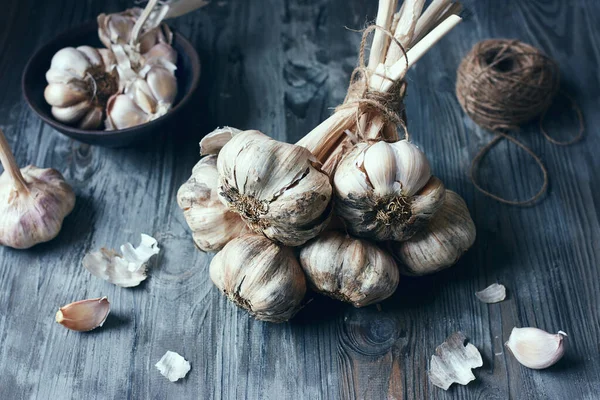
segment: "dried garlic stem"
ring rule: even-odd
[[[411,43],[415,30],[416,25],[423,8],[425,0],[406,0],[403,5],[396,29],[395,27],[394,36],[407,51]],[[402,52],[397,45],[390,45],[385,61],[386,66],[392,65],[402,57]]]
[[[22,175],[19,167],[16,161],[4,134],[1,128],[0,131],[0,161],[5,171],[7,171],[10,177],[12,178],[15,189],[19,192],[28,194],[29,190],[25,181]]]
[[[433,0],[431,4],[428,6],[419,19],[416,25],[414,35],[414,40],[413,44],[417,42],[429,32],[433,27],[435,23],[446,8],[451,4],[451,0]]]
[[[136,22],[132,30],[130,42],[131,45],[136,45],[138,41],[139,35],[141,33],[143,26],[153,11],[159,0],[149,0],[147,4],[142,13]]]
[[[381,29],[375,29],[374,36],[369,57],[369,60],[367,68],[373,70],[385,59],[385,55],[390,39]],[[389,31],[391,26],[392,20],[397,4],[397,0],[379,0],[378,11],[376,19],[376,25],[384,29]]]

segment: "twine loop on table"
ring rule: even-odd
[[[523,206],[532,205],[546,192],[548,185],[548,173],[540,158],[527,146],[508,134],[509,130],[518,130],[520,125],[540,116],[540,130],[547,140],[555,144],[562,145],[572,144],[582,137],[584,130],[583,117],[581,111],[571,97],[561,92],[571,103],[576,111],[580,126],[578,134],[568,141],[559,141],[550,137],[543,126],[547,112],[559,91],[560,82],[559,71],[557,63],[532,46],[517,40],[494,39],[482,41],[476,44],[462,61],[457,72],[456,95],[463,109],[476,124],[495,133],[496,137],[478,152],[472,162],[470,170],[470,176],[476,188],[487,196],[506,204]],[[529,199],[521,201],[507,200],[484,189],[477,183],[476,174],[480,162],[490,149],[502,139],[507,139],[527,152],[537,163],[543,173],[543,184],[537,193]]]

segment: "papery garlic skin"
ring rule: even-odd
[[[242,132],[241,130],[229,126],[225,126],[222,128],[218,128],[214,130],[205,136],[200,142],[200,153],[202,156],[207,155],[218,155],[223,146],[229,142],[233,136],[238,134]]]
[[[90,299],[74,302],[60,308],[57,312],[55,318],[56,322],[71,330],[83,332],[92,330],[103,325],[110,312],[110,304],[106,296],[101,298]]]
[[[550,367],[560,360],[564,354],[565,349],[564,338],[568,335],[564,332],[560,331],[556,334],[551,334],[538,328],[527,327],[523,328],[513,328],[509,339],[505,344],[520,364],[532,369],[542,369]]]
[[[220,250],[230,241],[248,231],[246,224],[237,213],[230,210],[219,198],[218,185],[217,156],[205,156],[193,168],[191,177],[180,188],[177,194],[178,205],[182,209],[187,223],[192,231],[194,243],[203,251],[211,252]]]
[[[115,69],[115,58],[108,49],[96,49],[89,46],[81,46],[76,48],[68,47],[60,50],[53,56],[50,69],[46,74],[48,85],[45,90],[44,96],[48,104],[52,107],[51,112],[56,119],[64,123],[76,126],[82,129],[95,129],[101,126],[104,118],[104,109],[109,98],[118,91],[118,78]]]
[[[408,275],[422,275],[429,274],[448,267],[456,263],[463,253],[471,247],[476,237],[476,229],[467,207],[463,199],[453,191],[447,190],[445,202],[440,209],[430,221],[426,228],[405,242],[388,242],[388,248],[398,263],[401,273]]]
[[[306,291],[306,282],[304,274],[291,249],[277,244],[260,235],[245,235],[230,241],[213,259],[210,265],[210,276],[213,282],[234,304],[246,310],[257,319],[270,322],[285,322],[294,316],[301,307]]]
[[[326,227],[331,215],[330,204],[332,189],[328,176],[317,169],[312,154],[303,147],[274,140],[258,131],[252,130],[235,134],[220,150],[217,163],[219,175],[219,193],[222,201],[241,217],[254,232],[263,234],[270,239],[288,246],[298,246],[316,236]]]
[[[399,280],[399,271],[391,255],[374,244],[366,240],[353,238],[336,231],[328,231],[306,244],[300,251],[300,263],[306,275],[310,287],[317,292],[342,301],[351,303],[356,307],[362,307],[379,302],[391,296],[396,290]]]
[[[443,204],[446,189],[439,179],[432,177],[429,162],[423,153],[414,145],[406,140],[390,143],[382,141],[374,143],[358,143],[341,161],[334,175],[335,201],[336,214],[345,220],[348,231],[354,235],[381,241],[386,240],[406,241],[426,225],[428,221]]]

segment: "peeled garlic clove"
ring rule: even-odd
[[[523,328],[513,328],[509,339],[505,344],[516,358],[518,362],[527,367],[533,369],[543,369],[552,366],[561,359],[564,354],[565,349],[564,344],[564,338],[568,335],[564,332],[560,331],[556,334],[551,334],[540,329],[529,327]]]
[[[92,330],[103,325],[110,311],[110,304],[107,297],[84,300],[72,303],[60,308],[56,315],[56,322],[71,330],[83,332]]]
[[[399,278],[398,269],[392,257],[385,251],[374,244],[365,240],[352,238],[339,232],[328,231],[306,244],[300,251],[300,263],[303,268],[310,286],[317,292],[342,301],[351,303],[356,307],[362,307],[382,301],[392,295],[398,286]]]
[[[302,244],[319,234],[326,226],[331,215],[330,204],[332,190],[328,176],[315,168],[313,155],[304,147],[276,141],[258,131],[245,131],[236,134],[226,143],[220,151],[217,163],[219,174],[219,192],[222,201],[242,217],[250,229],[284,245],[297,246]]]
[[[306,291],[306,284],[305,277],[299,264],[290,248],[279,246],[263,236],[255,235],[245,235],[230,241],[213,259],[210,265],[210,275],[213,282],[233,303],[247,311],[257,319],[270,322],[284,322],[293,317],[300,308]]]
[[[159,370],[162,375],[166,377],[169,381],[174,382],[185,377],[190,370],[191,366],[189,362],[183,357],[177,353],[171,351],[167,351],[155,366]]]
[[[401,272],[407,275],[425,275],[450,266],[457,262],[461,255],[469,249],[475,240],[476,232],[474,224],[464,201],[459,195],[447,189],[444,202],[441,208],[433,217],[425,229],[416,234],[406,242],[389,242],[388,247],[394,257],[398,261]]]
[[[357,236],[379,240],[406,240],[422,228],[441,206],[444,198],[444,187],[438,179],[432,180],[429,163],[424,154],[410,142],[404,140],[395,143],[379,142],[373,144],[359,143],[347,154],[341,160],[334,175],[335,203],[336,213],[346,222],[349,232]]]
[[[191,177],[180,188],[177,194],[177,199],[179,206],[183,211],[185,219],[192,232],[195,244],[202,250],[207,252],[220,250],[230,241],[248,231],[245,223],[238,214],[232,211],[220,201],[218,191],[218,174],[216,166],[217,156],[209,156],[201,159],[193,169]]]
[[[225,127],[216,129],[210,133],[205,136],[200,142],[200,153],[202,156],[207,155],[217,155],[226,143],[235,135],[243,131],[238,129],[226,126]]]

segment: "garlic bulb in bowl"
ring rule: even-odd
[[[213,259],[210,265],[210,275],[213,282],[233,303],[247,311],[257,319],[270,322],[285,322],[294,316],[300,308],[306,292],[306,282],[302,270],[291,249],[276,244],[263,236],[255,235],[244,235],[229,242]]]
[[[328,176],[317,169],[313,155],[303,147],[277,141],[258,131],[251,130],[232,134],[232,138],[220,149],[217,164],[219,175],[219,191],[222,201],[238,214],[254,232],[263,234],[270,239],[288,246],[299,246],[319,234],[326,227],[331,215],[330,204],[332,189]]]
[[[46,74],[48,85],[43,93],[48,104],[52,106],[51,112],[56,119],[64,123],[77,126],[82,129],[95,129],[102,125],[106,103],[110,97],[118,91],[118,78],[115,68],[115,60],[112,52],[106,49],[96,49],[89,46],[82,46],[75,48],[71,47],[63,48],[53,56],[50,68]]]
[[[309,285],[315,291],[336,299],[353,304],[356,307],[362,307],[382,301],[394,293],[399,283],[399,271],[391,255],[374,244],[366,240],[353,238],[336,231],[328,231],[306,244],[300,251],[300,262],[306,274]]]
[[[440,180],[432,176],[429,163],[425,155],[414,145],[405,139],[394,143],[389,143],[382,141],[372,144],[359,142],[341,161],[334,175],[335,201],[336,214],[345,221],[348,231],[357,236],[381,241],[386,240],[407,240],[419,230],[425,226],[427,222],[443,204],[445,193],[444,185]]]

